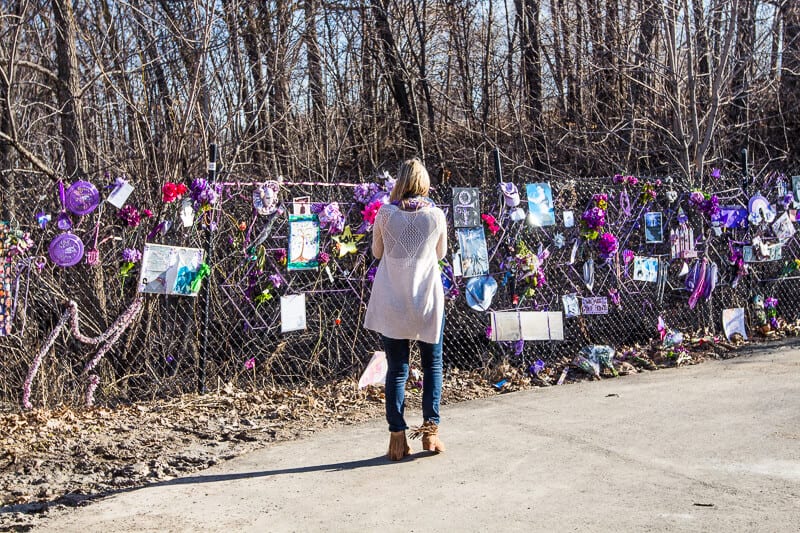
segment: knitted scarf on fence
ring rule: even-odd
[[[71,318],[71,331],[74,337],[82,343],[93,345],[102,344],[93,358],[85,365],[83,372],[87,377],[86,405],[92,407],[94,400],[94,393],[99,383],[99,377],[95,374],[89,374],[97,365],[105,354],[116,342],[133,321],[143,307],[143,299],[139,296],[133,302],[106,331],[96,337],[88,337],[80,332],[78,317],[78,307],[75,301],[70,300],[66,309],[35,357],[24,384],[22,404],[25,409],[33,408],[30,398],[32,384],[44,356],[50,349],[61,331]]]

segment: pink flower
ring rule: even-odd
[[[255,357],[253,357],[249,359],[244,363],[244,368],[249,370],[254,369],[256,364]]]
[[[382,200],[375,200],[367,205],[364,210],[361,211],[364,221],[371,225],[374,224],[378,211],[383,204]]]

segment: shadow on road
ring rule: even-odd
[[[268,477],[287,474],[293,474],[323,471],[336,472],[368,467],[382,466],[395,464],[387,459],[384,454],[373,458],[351,461],[272,470],[213,475],[188,476],[146,485],[149,487],[153,487],[202,483],[211,483],[263,477]],[[405,463],[422,457],[424,454],[416,454],[409,457],[400,462]]]

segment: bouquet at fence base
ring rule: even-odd
[[[777,330],[781,325],[782,321],[778,318],[777,311],[778,299],[773,297],[767,297],[764,301],[764,306],[766,317],[769,321],[769,325],[773,330]]]

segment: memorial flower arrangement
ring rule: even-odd
[[[719,205],[719,200],[717,196],[712,194],[702,192],[701,190],[693,190],[689,195],[688,201],[689,205],[705,216],[709,218],[718,214],[720,210]]]
[[[120,276],[124,278],[128,276],[129,273],[134,267],[142,258],[142,254],[139,250],[131,248],[125,248],[122,252],[123,263],[120,269]]]
[[[586,210],[582,213],[580,221],[581,227],[581,235],[586,239],[592,241],[597,239],[605,226],[607,221],[606,216],[606,212],[608,205],[608,194],[595,194],[592,198],[592,207]]]
[[[162,201],[165,203],[171,203],[188,193],[189,190],[184,183],[178,183],[166,182],[162,187]]]
[[[777,311],[778,299],[774,297],[767,297],[764,301],[764,307],[766,315],[769,320],[770,324],[773,329],[778,329]]]

